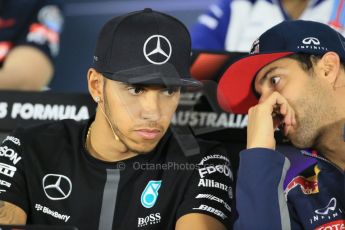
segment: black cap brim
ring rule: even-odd
[[[142,66],[113,73],[102,72],[103,75],[109,79],[117,81],[124,82],[129,84],[152,85],[178,86],[184,88],[190,88],[197,89],[202,87],[202,83],[199,81],[192,78],[188,76],[181,77],[178,72],[173,65],[169,64],[162,65],[150,65]]]

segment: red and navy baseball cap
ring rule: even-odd
[[[253,81],[257,73],[266,65],[276,60],[295,53],[301,53],[315,55],[322,55],[329,51],[333,51],[337,53],[342,61],[345,61],[345,38],[339,33],[327,25],[318,22],[299,20],[293,21],[284,21],[263,33],[253,44],[250,53],[246,56],[233,63],[223,74],[219,82],[217,90],[217,99],[222,109],[229,112],[244,114],[248,113],[248,109],[258,103],[258,98],[253,85]]]
[[[145,9],[111,19],[104,25],[100,33],[94,55],[94,63],[93,67],[107,78],[113,80],[133,84],[178,86],[187,87],[200,87],[202,82],[192,79],[189,71],[191,62],[191,42],[190,35],[185,25],[175,18],[166,14],[155,11],[151,9]]]

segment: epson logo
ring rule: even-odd
[[[218,165],[214,166],[210,166],[203,168],[199,169],[199,174],[201,178],[203,178],[208,174],[212,174],[217,172],[225,175],[226,176],[231,178],[232,179],[233,179],[233,175],[231,169],[226,165]]]
[[[1,146],[0,149],[0,157],[4,157],[8,158],[15,166],[21,159],[20,155],[19,157],[17,153],[18,152],[16,152],[12,149],[6,146]]]
[[[161,221],[161,217],[160,213],[155,213],[153,214],[149,214],[148,216],[141,218],[143,217],[139,217],[138,220],[138,227],[144,227],[144,226],[156,224],[160,222]]]

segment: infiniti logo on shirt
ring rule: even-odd
[[[336,198],[333,197],[329,202],[326,207],[319,209],[315,210],[315,213],[321,215],[328,215],[330,211],[335,211],[337,204]]]
[[[48,174],[46,175],[45,175],[42,182],[43,186],[43,189],[47,197],[52,200],[62,200],[68,198],[71,193],[72,189],[72,184],[69,178],[63,175],[57,174]]]

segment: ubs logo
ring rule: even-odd
[[[43,186],[43,189],[47,197],[52,200],[62,200],[68,198],[71,193],[72,189],[72,184],[69,178],[63,175],[57,174],[48,174],[46,175],[45,175],[42,182]]]

